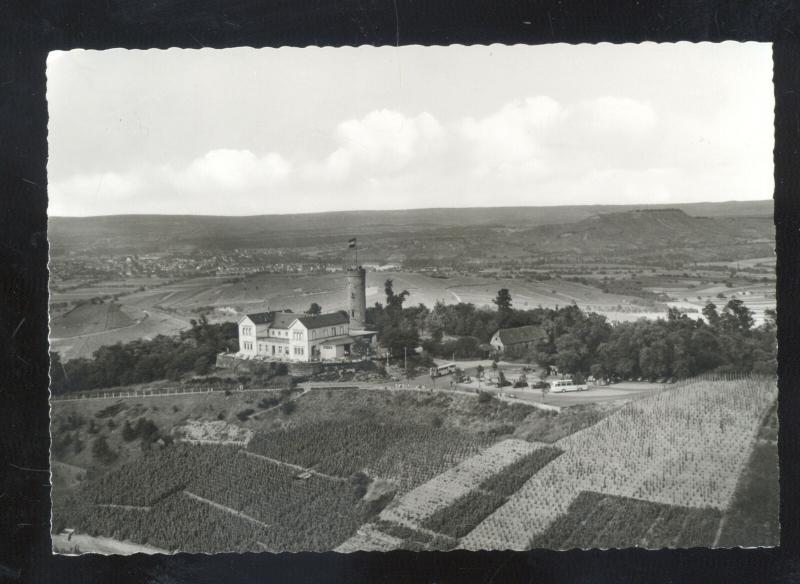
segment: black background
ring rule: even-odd
[[[48,582],[397,582],[800,582],[798,543],[798,402],[796,382],[800,375],[798,244],[800,240],[800,13],[790,0],[767,2],[688,0],[592,0],[213,0],[0,0],[0,580]],[[132,48],[341,45],[451,44],[680,41],[773,41],[776,111],[775,153],[778,278],[781,493],[782,547],[770,550],[642,550],[497,552],[309,554],[244,554],[66,558],[51,555],[49,535],[47,281],[46,192],[47,122],[45,60],[48,50],[78,48]]]

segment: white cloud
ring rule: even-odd
[[[248,150],[217,149],[210,151],[203,156],[195,159],[184,168],[176,170],[166,166],[164,170],[170,182],[178,190],[194,192],[223,189],[232,190],[262,189],[286,180],[292,170],[291,164],[280,155],[272,152],[260,157]]]
[[[413,162],[422,160],[443,150],[445,139],[445,131],[437,120],[431,115],[425,112],[413,117],[409,117],[399,112],[385,109],[371,112],[361,119],[350,119],[342,122],[336,127],[335,136],[339,147],[329,155],[322,166],[322,177],[341,181],[357,173],[362,173],[369,177],[396,173],[407,168]]]
[[[565,116],[565,109],[555,100],[546,96],[537,96],[509,103],[496,112],[480,119],[467,118],[460,123],[460,133],[467,143],[468,153],[474,163],[473,172],[480,176],[496,174],[500,177],[509,178],[519,175],[539,175],[546,174],[549,168],[545,158],[546,154],[544,144],[548,134]]]

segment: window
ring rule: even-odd
[[[304,340],[303,339],[303,331],[293,331],[293,340],[300,341]]]
[[[302,347],[295,347],[294,350],[294,354],[297,355],[301,356],[304,355],[304,348]]]
[[[244,349],[249,351],[253,349],[253,343],[248,341],[244,341],[243,344]]]
[[[252,327],[250,326],[243,326],[242,329],[242,335],[245,336],[250,336],[252,333]]]

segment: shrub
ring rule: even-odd
[[[109,447],[105,437],[101,435],[95,438],[92,447],[92,453],[95,459],[104,464],[109,464],[117,460],[118,454]]]
[[[281,412],[286,415],[290,415],[296,410],[297,406],[294,401],[284,401],[280,407]]]
[[[264,409],[270,408],[275,406],[279,404],[281,400],[279,398],[272,396],[264,398],[258,402],[258,407]]]
[[[251,408],[247,408],[237,413],[236,416],[239,420],[243,422],[249,419],[250,416],[254,413],[255,413],[255,410]]]

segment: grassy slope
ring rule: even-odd
[[[532,539],[530,547],[535,548],[568,549],[579,548],[585,549],[599,547],[603,549],[640,546],[650,548],[711,546],[719,520],[719,512],[713,509],[701,509],[669,505],[631,498],[584,491],[573,502],[567,512],[561,516],[542,533]]]
[[[779,519],[780,494],[779,489],[779,463],[777,447],[777,412],[774,406],[766,417],[753,450],[740,478],[730,507],[726,513],[717,547],[754,546],[774,546],[779,545],[780,534]]]

